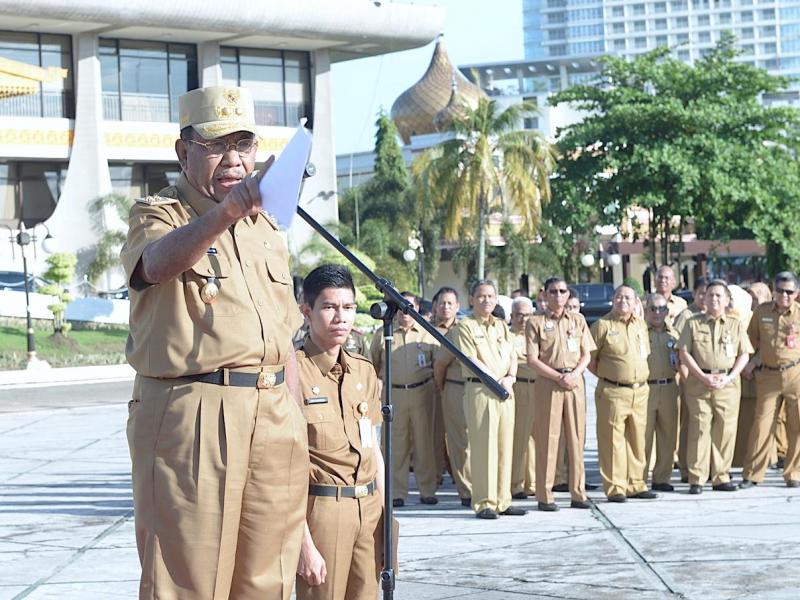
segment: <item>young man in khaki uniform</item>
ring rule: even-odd
[[[437,484],[442,485],[443,475],[448,464],[446,445],[443,386],[439,385],[436,379],[435,362],[439,347],[434,357],[434,369],[435,397],[433,431],[433,441],[437,480]],[[444,287],[437,291],[432,300],[432,309],[437,330],[445,337],[449,331],[455,325],[458,306],[457,294],[453,288]]]
[[[588,369],[598,377],[596,393],[598,451],[601,476],[605,492],[610,502],[625,502],[628,498],[653,499],[658,495],[647,489],[643,474],[646,467],[645,436],[647,413],[649,370],[646,357],[650,354],[649,338],[645,321],[634,314],[636,295],[632,288],[623,284],[614,291],[612,311],[594,323],[590,329],[596,345]]]
[[[689,474],[690,494],[700,494],[710,474],[714,491],[735,491],[739,487],[730,481],[729,472],[733,456],[740,395],[739,375],[753,350],[740,320],[725,313],[731,298],[726,284],[723,280],[712,280],[706,288],[706,311],[689,319],[681,333],[678,345],[681,361],[690,370],[685,386],[689,420],[687,459]]]
[[[534,392],[535,372],[527,365],[527,351],[525,337],[525,328],[534,311],[532,301],[523,295],[513,299],[511,310],[511,325],[510,330],[513,342],[514,353],[518,362],[517,377],[514,387],[515,410],[511,489],[513,499],[523,500],[535,494],[536,471],[535,467],[534,416]]]
[[[435,383],[442,399],[442,412],[449,466],[462,506],[470,507],[472,494],[469,458],[469,445],[467,435],[466,418],[464,412],[464,382],[461,366],[443,345],[437,348],[433,366]],[[447,305],[453,312],[453,319],[438,324],[438,329],[452,341],[452,332],[456,322],[455,316],[459,309],[458,294],[453,288],[444,287],[439,290],[437,305]]]
[[[395,323],[392,353],[392,399],[394,410],[392,438],[394,456],[393,477],[393,506],[403,507],[407,495],[411,456],[413,448],[414,471],[420,494],[420,503],[433,505],[437,503],[436,492],[436,478],[433,445],[434,386],[433,382],[432,360],[439,343],[415,322],[411,316],[398,312],[395,318]],[[378,377],[382,379],[384,372],[385,349],[383,336],[378,331],[373,338],[370,349],[370,357]],[[416,311],[418,307],[416,295],[403,291],[402,296],[411,302]]]
[[[303,323],[293,296],[287,250],[274,222],[262,212],[258,178],[250,176],[255,165],[256,145],[253,101],[247,88],[213,87],[192,90],[179,99],[181,135],[175,146],[182,172],[176,184],[133,204],[128,235],[121,257],[129,283],[131,306],[127,359],[137,372],[128,427],[132,466],[136,536],[142,570],[139,598],[236,599],[290,598],[299,554],[308,484],[308,454],[305,422],[295,399],[299,394],[292,334]]]
[[[308,335],[297,355],[304,414],[307,422],[311,465],[306,527],[298,567],[297,600],[357,600],[376,597],[381,566],[383,494],[383,460],[375,429],[381,418],[380,391],[374,369],[367,359],[344,349],[356,314],[355,292],[351,275],[344,266],[321,265],[309,273],[303,284],[304,303],[301,309],[309,324]]]
[[[677,287],[675,273],[671,266],[667,265],[663,265],[657,271],[655,281],[656,292],[665,298],[669,309],[666,323],[671,326],[680,313],[687,308],[687,303],[683,298],[676,296],[671,292]]]
[[[466,367],[462,367],[462,374],[465,380],[464,404],[470,448],[470,462],[472,481],[472,507],[479,519],[496,519],[498,514],[516,516],[528,512],[511,505],[511,465],[513,448],[514,414],[513,384],[516,378],[517,362],[514,356],[510,332],[505,322],[491,315],[498,302],[495,284],[488,280],[478,280],[470,290],[473,314],[459,322],[453,330],[453,340],[460,350],[480,368],[497,380],[512,395],[503,401],[490,392]]]
[[[536,487],[538,509],[542,511],[558,511],[552,491],[558,455],[559,439],[563,430],[569,467],[569,487],[572,508],[590,508],[585,492],[585,476],[583,455],[585,435],[585,418],[586,414],[583,372],[589,363],[591,352],[595,347],[584,318],[580,315],[566,310],[569,292],[565,280],[551,277],[544,285],[548,297],[547,308],[543,314],[533,316],[528,322],[526,333],[528,366],[536,372],[535,397]]]
[[[648,359],[649,377],[648,382],[649,392],[647,418],[645,434],[645,470],[643,476],[646,482],[655,439],[655,460],[652,477],[652,489],[659,491],[673,491],[674,487],[670,483],[677,441],[678,425],[679,397],[676,375],[679,365],[677,346],[678,336],[675,330],[666,324],[666,318],[669,310],[665,299],[659,294],[653,294],[648,297],[645,307],[645,319],[648,325],[650,352]]]
[[[782,272],[776,276],[773,289],[774,301],[758,306],[752,315],[748,331],[751,342],[760,355],[761,367],[756,373],[757,400],[754,423],[750,433],[741,487],[749,487],[763,481],[774,436],[781,403],[786,406],[786,424],[788,443],[784,467],[784,478],[788,487],[800,487],[800,306],[795,300],[798,294],[798,280],[792,272]]]

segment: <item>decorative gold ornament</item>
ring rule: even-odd
[[[211,277],[207,279],[207,283],[200,289],[200,296],[202,301],[207,304],[212,304],[217,298],[219,294],[219,287],[215,278]]]

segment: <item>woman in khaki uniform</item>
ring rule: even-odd
[[[301,309],[309,324],[309,331],[302,348],[297,353],[304,412],[308,426],[311,467],[306,525],[298,569],[297,600],[358,600],[376,598],[382,553],[383,460],[374,426],[380,422],[380,404],[378,382],[371,364],[361,356],[344,350],[356,312],[354,285],[349,271],[341,265],[323,265],[310,272],[303,284],[304,303]]]

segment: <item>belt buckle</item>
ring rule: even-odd
[[[633,383],[631,387],[634,389],[638,389],[642,384],[641,384],[637,382]]]
[[[259,373],[256,385],[256,389],[268,389],[274,387],[277,381],[277,377],[275,373],[267,372],[263,371]]]
[[[368,485],[354,485],[354,498],[363,498],[369,495]]]

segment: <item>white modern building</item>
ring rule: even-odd
[[[99,234],[91,228],[88,206],[94,199],[114,191],[133,197],[154,193],[175,181],[179,171],[173,149],[178,133],[177,98],[195,87],[222,84],[249,86],[254,95],[260,139],[258,161],[282,150],[301,117],[307,117],[315,139],[311,159],[318,173],[305,184],[300,203],[321,222],[337,219],[336,180],[331,88],[331,63],[417,47],[431,42],[444,26],[444,10],[433,6],[352,0],[249,0],[230,6],[186,0],[127,0],[121,3],[102,0],[0,0],[0,57],[35,67],[59,67],[66,70],[66,78],[37,82],[24,96],[2,92],[19,83],[19,77],[0,72],[0,224],[15,231],[23,220],[29,227],[44,220],[57,250],[76,252],[85,263]],[[5,234],[0,249],[0,270],[22,270],[18,251],[14,259]],[[297,219],[289,234],[290,247],[299,248],[312,231]],[[41,270],[45,254],[39,248],[32,272]],[[39,240],[47,233],[37,226]],[[110,218],[104,226],[115,226]]]

